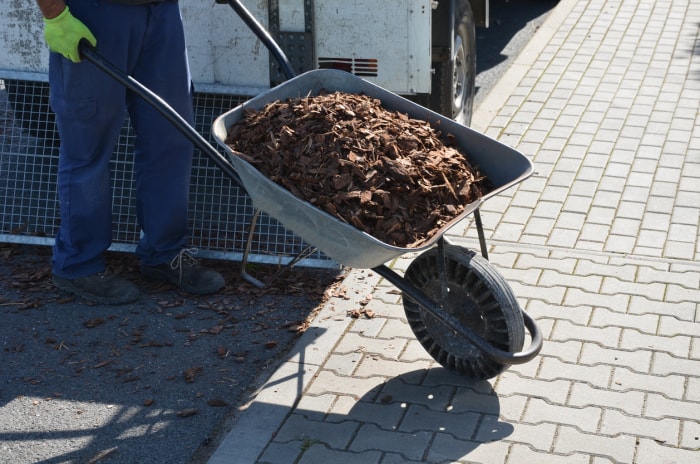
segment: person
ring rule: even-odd
[[[171,282],[187,292],[198,294],[216,293],[225,285],[223,276],[213,269],[203,266],[194,258],[195,249],[188,248],[188,196],[193,157],[193,144],[151,106],[88,61],[81,59],[78,44],[86,40],[102,56],[160,96],[189,123],[193,122],[192,87],[181,14],[176,0],[94,0],[86,1],[36,0],[44,20],[44,36],[50,50],[49,65],[50,104],[55,114],[60,138],[57,184],[60,215],[60,223],[52,253],[52,277],[57,288],[100,303],[121,304],[136,301],[140,293],[135,284],[107,271],[105,255],[112,242],[110,159],[127,111],[135,133],[134,158],[136,217],[142,233],[135,252],[139,258],[141,272],[146,278]]]

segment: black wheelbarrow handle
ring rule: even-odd
[[[159,96],[132,77],[118,68],[99,54],[87,41],[83,40],[79,45],[79,52],[83,58],[94,65],[143,99],[167,119],[200,150],[206,155],[234,182],[243,190],[245,189],[239,176],[228,159],[218,151],[200,134],[173,108]]]

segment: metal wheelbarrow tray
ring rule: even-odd
[[[369,82],[343,71],[326,69],[307,72],[283,83],[267,92],[260,94],[214,120],[212,132],[218,144],[226,151],[254,205],[279,221],[286,227],[339,263],[354,268],[373,268],[406,253],[425,250],[434,246],[439,236],[478,208],[481,203],[530,176],[532,172],[532,164],[524,155],[488,137],[394,94]],[[428,241],[417,248],[403,248],[389,245],[317,208],[313,205],[296,197],[287,190],[268,179],[249,163],[234,154],[225,142],[229,127],[244,118],[245,111],[249,109],[259,110],[269,103],[293,98],[318,95],[321,90],[363,94],[379,99],[385,108],[406,113],[413,118],[438,123],[440,131],[454,135],[458,146],[493,184],[494,190],[480,199],[465,206],[464,211],[444,226]]]
[[[532,163],[521,153],[469,128],[344,71],[323,69],[310,71],[295,77],[219,116],[213,123],[212,133],[216,141],[226,152],[240,180],[256,208],[265,212],[312,245],[341,264],[355,268],[371,268],[395,285],[403,292],[403,302],[408,321],[415,335],[432,357],[445,367],[473,378],[486,379],[498,374],[510,364],[520,364],[533,359],[541,349],[542,337],[534,321],[521,309],[507,282],[489,263],[478,208],[483,202],[529,177],[533,170]],[[457,145],[493,184],[493,191],[466,206],[464,210],[419,248],[403,248],[387,244],[297,197],[265,176],[249,163],[238,156],[225,142],[230,127],[244,118],[246,110],[260,110],[269,103],[295,98],[318,95],[322,91],[362,94],[379,99],[386,109],[405,113],[412,118],[426,120],[439,127],[441,133],[453,135]],[[472,212],[475,216],[482,250],[482,256],[446,241],[442,234]],[[409,266],[404,276],[400,276],[383,264],[404,254],[422,252]],[[521,351],[526,336],[523,327],[527,327],[532,339],[528,350]]]

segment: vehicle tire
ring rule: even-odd
[[[4,80],[9,102],[14,114],[15,120],[19,122],[23,129],[27,130],[31,136],[36,137],[42,145],[52,148],[58,147],[59,139],[54,112],[50,109],[49,98],[49,83],[19,80]]]
[[[484,258],[473,251],[457,246],[444,244],[447,291],[447,301],[441,301],[441,284],[437,247],[420,254],[408,267],[404,277],[406,281],[442,306],[443,310],[495,347],[506,352],[518,352],[522,350],[525,338],[525,331],[522,313],[512,290],[500,273]],[[408,322],[417,339],[431,356],[445,368],[475,380],[484,380],[500,374],[507,366],[492,359],[465,338],[448,329],[433,315],[404,294],[403,303]]]
[[[449,59],[434,62],[434,74],[432,80],[431,94],[429,100],[429,108],[462,124],[468,126],[471,122],[475,89],[476,65],[476,48],[475,25],[472,11],[468,1],[463,1],[455,8],[454,27]]]

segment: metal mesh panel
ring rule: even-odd
[[[57,198],[55,186],[59,143],[54,120],[48,106],[48,83],[10,79],[0,80],[0,196],[3,200],[0,206],[0,241],[51,245],[59,222]],[[190,198],[191,245],[198,248],[202,256],[221,259],[241,260],[254,210],[247,194],[240,189],[204,155],[197,150],[194,161]],[[113,216],[113,250],[132,251],[141,234],[135,220],[134,191],[132,160],[133,134],[127,117],[112,160]],[[276,264],[286,262],[306,248],[308,244],[263,213],[257,223],[249,257],[249,261]],[[241,103],[248,97],[221,94],[195,93],[195,129],[214,145],[210,130],[211,124],[216,117]],[[299,264],[320,267],[338,267],[336,263],[317,251]]]

